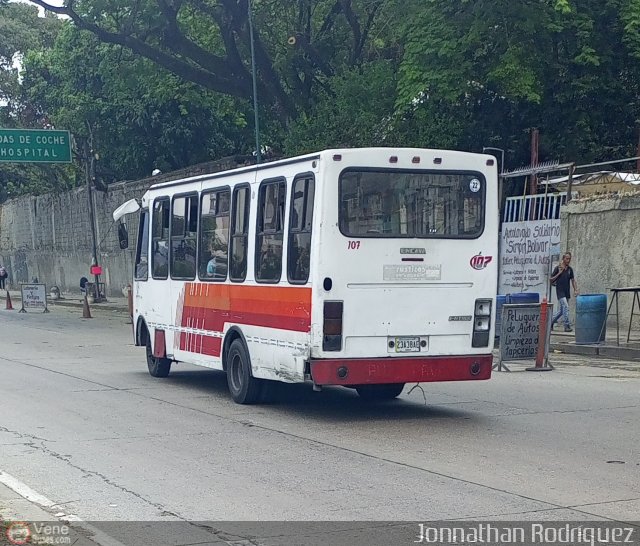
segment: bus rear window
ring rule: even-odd
[[[483,233],[484,225],[485,178],[478,172],[424,172],[393,170],[350,170],[343,171],[340,180],[340,230],[347,237],[388,237],[392,238],[413,237],[436,238],[477,238]]]

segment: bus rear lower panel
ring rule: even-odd
[[[493,356],[489,355],[451,356],[400,358],[326,359],[311,360],[310,369],[313,382],[318,385],[339,385],[348,386],[374,384],[408,383],[452,381],[487,380],[491,377]]]

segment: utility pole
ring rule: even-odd
[[[93,147],[93,138],[90,126],[87,124],[89,131],[89,136],[85,141],[84,152],[85,174],[87,190],[87,194],[92,240],[92,249],[93,253],[91,270],[95,278],[95,283],[94,292],[95,302],[101,301],[99,286],[100,276],[97,269],[93,269],[99,267],[97,248],[97,242],[95,220],[95,213],[92,188],[93,190],[94,164],[95,157]]]
[[[638,141],[636,155],[638,158],[636,162],[636,172],[640,174],[640,123],[636,122],[638,123]]]
[[[251,63],[252,71],[253,93],[254,122],[255,126],[256,154],[256,163],[261,164],[261,155],[259,129],[259,116],[258,109],[257,86],[257,79],[255,53],[253,24],[252,19],[252,7],[251,0],[248,0],[247,4],[248,6],[248,21],[250,37]]]
[[[539,159],[539,130],[536,128],[532,128],[531,133],[531,167],[533,168],[537,167]],[[534,173],[530,175],[529,195],[533,195],[537,194],[537,174]]]

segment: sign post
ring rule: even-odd
[[[5,129],[0,129],[0,162],[37,163],[71,163],[72,159],[71,152],[71,137],[69,131],[49,130]]]
[[[19,313],[26,313],[28,309],[43,309],[43,313],[50,313],[47,306],[46,285],[44,284],[39,284],[34,283],[30,284],[21,284],[21,293],[22,307]]]
[[[549,371],[553,369],[553,366],[549,365],[548,358],[549,336],[545,335],[539,341],[536,356],[535,366],[533,367],[526,368],[527,371]],[[549,305],[545,297],[540,305],[540,326],[539,330],[542,332],[546,332],[548,328],[548,324],[552,316],[549,311]],[[549,334],[550,336],[550,325],[549,327]]]

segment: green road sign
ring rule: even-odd
[[[71,148],[70,135],[69,131],[47,130],[0,129],[0,162],[43,163],[71,163]]]

